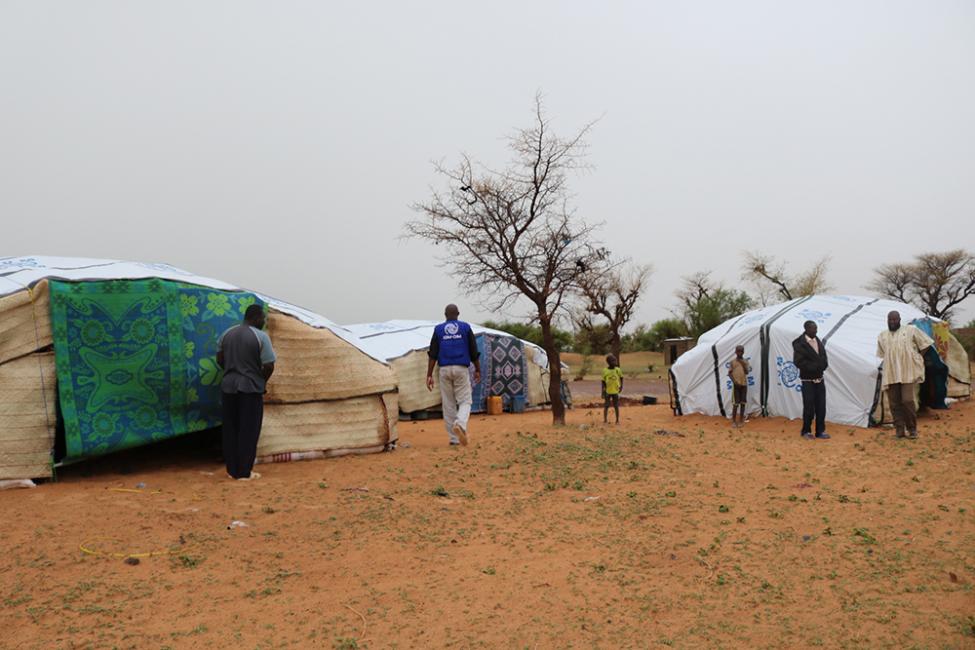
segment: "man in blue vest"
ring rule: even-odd
[[[474,334],[469,324],[459,320],[459,311],[456,305],[450,303],[445,309],[446,321],[436,326],[430,344],[426,383],[429,390],[433,390],[433,369],[439,364],[438,376],[442,399],[443,417],[451,445],[468,445],[468,423],[472,402],[472,388],[469,372],[470,364],[474,366],[474,383],[480,382],[479,355]]]

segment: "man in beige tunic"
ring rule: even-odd
[[[905,437],[905,428],[910,439],[917,439],[916,407],[914,399],[917,384],[924,381],[925,373],[924,352],[933,345],[934,341],[914,325],[901,326],[900,312],[892,311],[887,315],[888,330],[881,332],[878,338],[877,356],[882,359],[882,384],[887,393],[888,400],[892,411],[897,439]]]

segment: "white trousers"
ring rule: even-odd
[[[452,429],[455,423],[459,423],[462,429],[466,432],[468,428],[468,424],[472,403],[472,388],[468,368],[454,365],[439,368],[439,381],[441,393],[444,424],[451,442],[459,442]]]

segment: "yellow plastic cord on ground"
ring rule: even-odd
[[[112,542],[117,541],[110,538],[94,538],[79,545],[79,549],[84,553],[91,555],[118,558],[147,558],[155,556],[171,554],[176,551],[169,548],[162,550],[156,550],[144,552],[126,553],[104,551],[92,547],[99,541],[107,541]]]

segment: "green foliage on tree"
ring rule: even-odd
[[[696,338],[725,321],[743,313],[754,305],[754,301],[745,291],[730,289],[721,284],[716,284],[711,280],[709,272],[700,272],[684,278],[684,286],[676,294],[680,302],[680,312],[688,331],[688,335]]]
[[[573,336],[573,349],[577,352],[587,355],[592,354],[601,355],[608,354],[611,350],[612,331],[609,325],[605,323],[594,324],[590,321],[584,324],[577,322],[577,328]]]
[[[678,318],[668,318],[657,321],[650,326],[640,325],[631,333],[623,337],[623,352],[654,351],[660,351],[662,347],[662,341],[668,338],[674,338],[688,336],[688,331],[684,322]]]
[[[483,321],[482,326],[509,333],[513,336],[540,346],[542,345],[542,334],[540,326],[511,321]],[[553,334],[560,350],[567,351],[573,349],[574,337],[572,332],[553,327]]]

